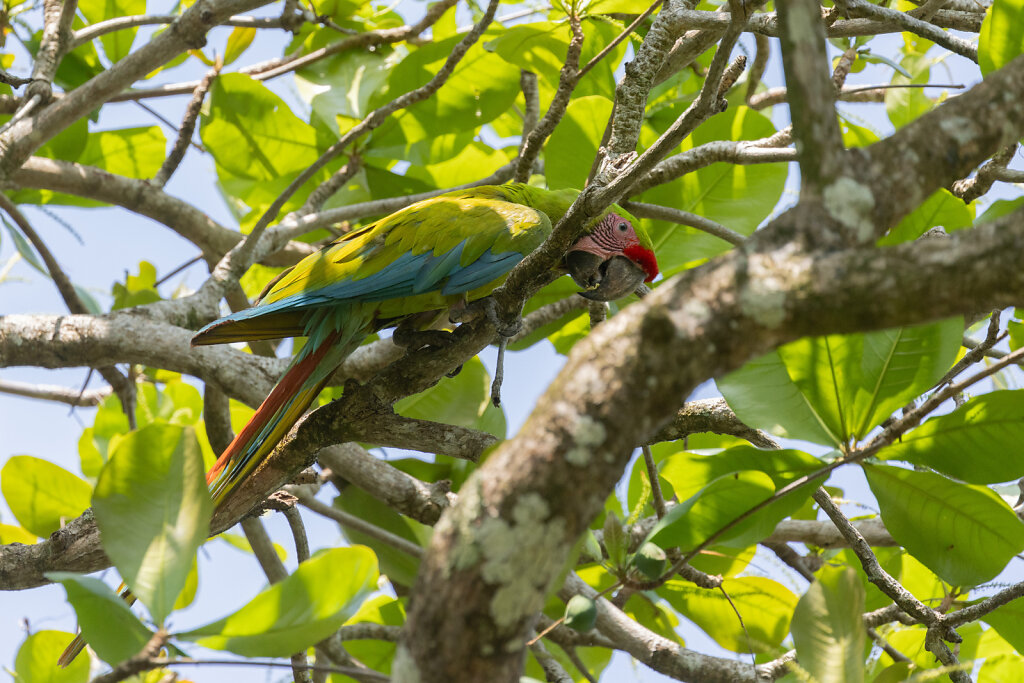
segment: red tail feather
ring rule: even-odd
[[[337,333],[331,333],[315,351],[291,368],[273,389],[246,425],[235,437],[206,474],[207,485],[211,485],[227,465],[258,433],[277,412],[288,399],[295,394],[314,370],[337,339]]]

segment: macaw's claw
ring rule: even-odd
[[[497,314],[497,307],[495,301],[490,297],[484,297],[451,309],[449,315],[450,322],[455,323],[467,322],[483,316],[490,322],[501,337],[510,338],[520,333],[523,327],[521,317],[509,322],[503,322]]]
[[[411,326],[400,324],[395,329],[392,337],[395,344],[411,352],[429,346],[442,348],[451,344],[453,340],[453,333],[442,330],[418,330]]]

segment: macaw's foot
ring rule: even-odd
[[[451,332],[443,330],[421,330],[403,322],[396,327],[392,337],[395,344],[411,352],[429,346],[442,348],[452,344],[453,336]]]
[[[504,338],[510,338],[516,336],[523,328],[521,317],[509,322],[502,321],[497,314],[497,309],[494,299],[489,296],[472,302],[461,302],[449,308],[449,321],[453,323],[465,323],[483,317],[487,319],[495,328],[499,335]]]

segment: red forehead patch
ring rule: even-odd
[[[644,270],[647,275],[645,282],[652,282],[659,272],[655,254],[650,250],[638,244],[627,246],[623,251],[624,255],[639,265]]]

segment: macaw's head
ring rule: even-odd
[[[621,298],[633,292],[641,283],[653,281],[659,271],[651,241],[643,229],[634,224],[634,220],[616,206],[591,225],[587,232],[570,248],[565,258],[565,265],[574,281],[585,290],[581,295],[592,300],[609,301]]]

